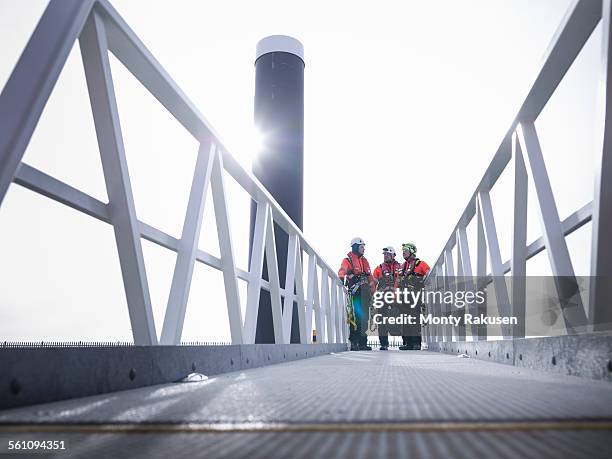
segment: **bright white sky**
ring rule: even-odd
[[[358,235],[366,240],[366,254],[373,265],[381,261],[380,248],[413,240],[422,258],[433,264],[518,109],[570,0],[317,2],[273,1],[112,1],[118,11],[216,129],[237,158],[248,168],[252,155],[252,138],[255,44],[270,33],[297,37],[305,46],[305,235],[332,266],[339,265],[351,238]],[[0,210],[0,340],[35,339],[130,340],[131,334],[111,228],[14,185]],[[180,232],[198,145],[113,57],[111,61],[138,217],[178,237]],[[562,219],[592,198],[593,131],[600,38],[598,27],[537,123]],[[107,201],[79,51],[75,46],[27,150],[24,161],[92,195]],[[226,340],[229,336],[221,275],[205,266],[196,269],[183,336],[184,340]],[[0,0],[0,86],[4,85],[46,5],[46,0]],[[174,263],[173,253],[143,242],[157,329],[160,334]],[[235,184],[229,183],[232,234],[240,266],[246,268],[248,241],[248,198]],[[510,183],[505,176],[492,194],[504,260],[510,252]],[[590,224],[567,239],[577,274],[587,274]],[[211,205],[207,207],[200,247],[218,255]],[[529,242],[540,234],[532,187],[530,191]],[[531,274],[548,272],[545,252],[528,264]]]

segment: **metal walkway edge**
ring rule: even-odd
[[[431,352],[346,352],[219,375],[201,383],[160,385],[0,412],[0,438],[31,437],[68,439],[72,457],[91,457],[92,451],[99,457],[311,457],[316,452],[317,457],[437,457],[498,457],[606,457],[612,443],[612,386],[607,382],[553,374]]]

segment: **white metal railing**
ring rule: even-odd
[[[110,4],[107,0],[51,0],[13,71],[0,96],[0,205],[10,184],[14,182],[113,226],[135,344],[158,344],[141,245],[141,237],[178,253],[161,335],[160,344],[179,344],[195,262],[200,262],[223,272],[232,344],[254,343],[261,288],[270,292],[275,343],[290,343],[294,300],[298,305],[300,343],[311,343],[313,312],[319,342],[347,342],[345,301],[346,293],[334,271],[320,257],[299,229],[257,179],[240,165],[224,146],[219,136]],[[109,60],[109,50],[195,138],[200,144],[181,237],[177,239],[137,219],[126,161]],[[78,38],[80,45],[109,201],[104,203],[22,162],[23,154],[71,48]],[[236,267],[230,234],[224,182],[224,170],[258,203],[249,272]],[[219,258],[197,248],[208,185],[212,192],[220,250]],[[280,287],[274,231],[274,222],[289,235],[288,257],[284,289]],[[238,288],[238,278],[248,282],[245,317],[243,323]],[[302,253],[308,253],[308,285],[304,286]],[[269,281],[262,279],[264,256],[267,261]],[[322,269],[320,281],[316,266]]]
[[[611,102],[610,53],[612,12],[610,1],[580,0],[573,2],[552,40],[543,63],[520,109],[428,276],[427,288],[433,290],[453,288],[453,277],[469,279],[474,275],[488,284],[492,282],[500,315],[514,315],[524,324],[526,309],[526,261],[546,248],[554,279],[575,279],[574,273],[565,237],[592,220],[591,275],[589,308],[582,307],[579,294],[575,298],[579,307],[562,308],[566,331],[608,329],[612,323],[612,183]],[[600,149],[597,153],[594,201],[577,210],[564,220],[560,220],[534,122],[601,19],[603,28],[601,89],[599,113],[603,122]],[[510,164],[513,170],[513,234],[511,260],[502,262],[490,195],[490,191],[502,173]],[[528,174],[533,178],[543,236],[527,245],[527,208]],[[471,253],[466,234],[466,227],[475,216],[477,227],[476,250],[476,273],[472,273]],[[450,327],[429,327],[425,339],[429,341],[453,341],[453,333]],[[472,330],[473,339],[487,339],[486,330],[476,326]],[[503,275],[512,272],[511,292],[507,286]],[[455,272],[452,249],[457,245],[457,272]],[[437,304],[434,312],[443,314],[451,311]],[[556,282],[560,300],[564,295],[562,282]],[[513,337],[524,336],[524,329],[514,330]],[[454,339],[465,340],[465,333],[461,332]],[[490,264],[490,272],[486,272],[487,253]]]

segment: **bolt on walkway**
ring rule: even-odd
[[[38,439],[67,439],[71,457],[114,457],[128,454],[132,457],[225,457],[229,458],[314,457],[460,457],[608,457],[612,440],[612,385],[608,382],[554,374],[438,353],[393,351],[346,352],[215,376],[204,382],[166,384],[0,412],[0,439],[32,438],[33,431]]]

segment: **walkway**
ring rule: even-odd
[[[406,457],[518,457],[606,457],[612,444],[612,385],[607,382],[558,375],[437,353],[392,351],[348,352],[219,375],[201,383],[168,384],[0,412],[0,423],[24,423],[21,429],[47,429],[36,438],[66,438],[75,457],[86,457],[94,448],[102,457],[121,457],[123,452],[130,457],[221,457],[236,458],[305,457]],[[16,434],[7,432],[5,426],[0,428],[0,439],[16,438]]]

